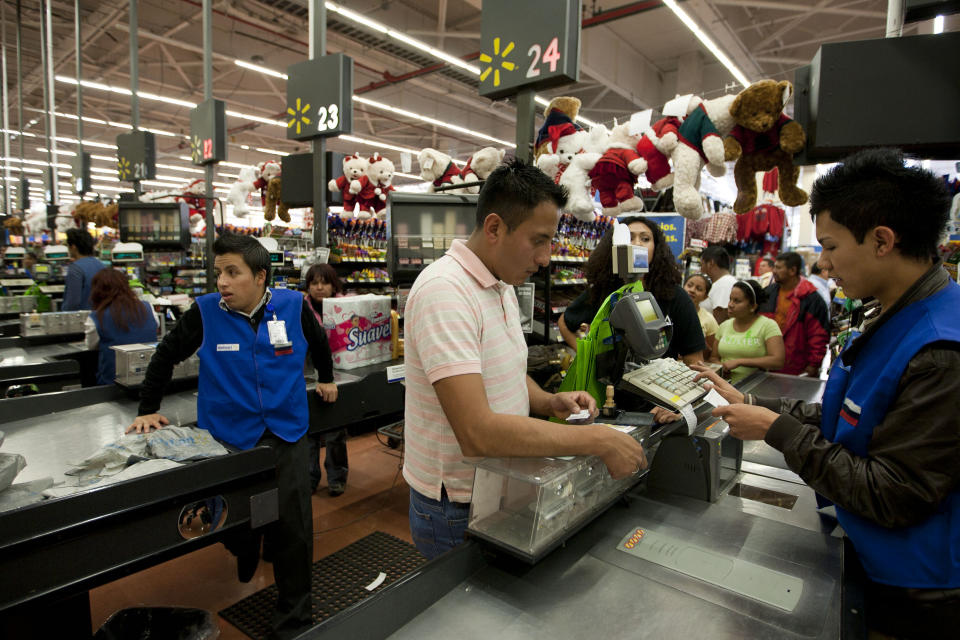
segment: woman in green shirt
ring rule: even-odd
[[[758,314],[758,309],[768,296],[756,281],[736,281],[731,291],[728,312],[729,318],[720,325],[716,335],[717,340],[713,348],[711,361],[722,363],[724,374],[729,374],[733,383],[738,382],[758,369],[775,370],[784,367],[785,349],[781,330],[774,320]]]

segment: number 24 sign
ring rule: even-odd
[[[532,58],[526,74],[526,78],[533,78],[541,75],[541,71],[539,64],[549,65],[549,71],[552,73],[556,71],[558,62],[561,56],[557,37],[554,37],[543,50],[540,44],[535,44],[531,45],[527,52],[528,56]]]

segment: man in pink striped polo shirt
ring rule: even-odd
[[[526,375],[527,354],[514,288],[549,262],[552,241],[567,194],[538,168],[515,160],[496,169],[487,179],[479,194],[475,229],[467,241],[455,241],[446,255],[423,270],[413,285],[405,309],[405,359],[406,383],[404,476],[411,488],[409,514],[412,537],[420,552],[431,559],[463,541],[473,489],[474,467],[463,462],[464,457],[522,457],[579,455],[598,455],[616,479],[646,468],[644,450],[632,437],[601,425],[561,425],[530,417],[530,413],[561,418],[584,409],[597,416],[595,400],[583,391],[548,394]]]

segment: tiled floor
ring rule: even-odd
[[[408,524],[408,488],[400,473],[401,458],[398,450],[391,449],[378,442],[376,432],[349,439],[348,446],[350,470],[346,493],[333,499],[327,495],[325,477],[313,498],[314,560],[322,558],[375,531],[380,530],[405,540],[411,541]],[[220,544],[215,544],[94,589],[90,593],[92,619],[95,630],[114,612],[127,607],[144,606],[185,606],[205,609],[214,613],[273,583],[272,564],[261,562],[252,581],[245,584],[238,582],[236,575],[236,559]],[[216,615],[221,631],[220,640],[242,640],[248,637]]]

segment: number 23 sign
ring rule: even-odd
[[[576,82],[579,78],[580,0],[485,0],[482,18],[481,53],[478,60],[481,71],[479,93],[485,97],[498,98],[514,94],[522,88],[544,88]]]
[[[342,54],[333,54],[291,65],[288,70],[286,122],[288,139],[306,140],[318,137],[333,136],[352,132],[352,97],[353,75],[352,59]]]

